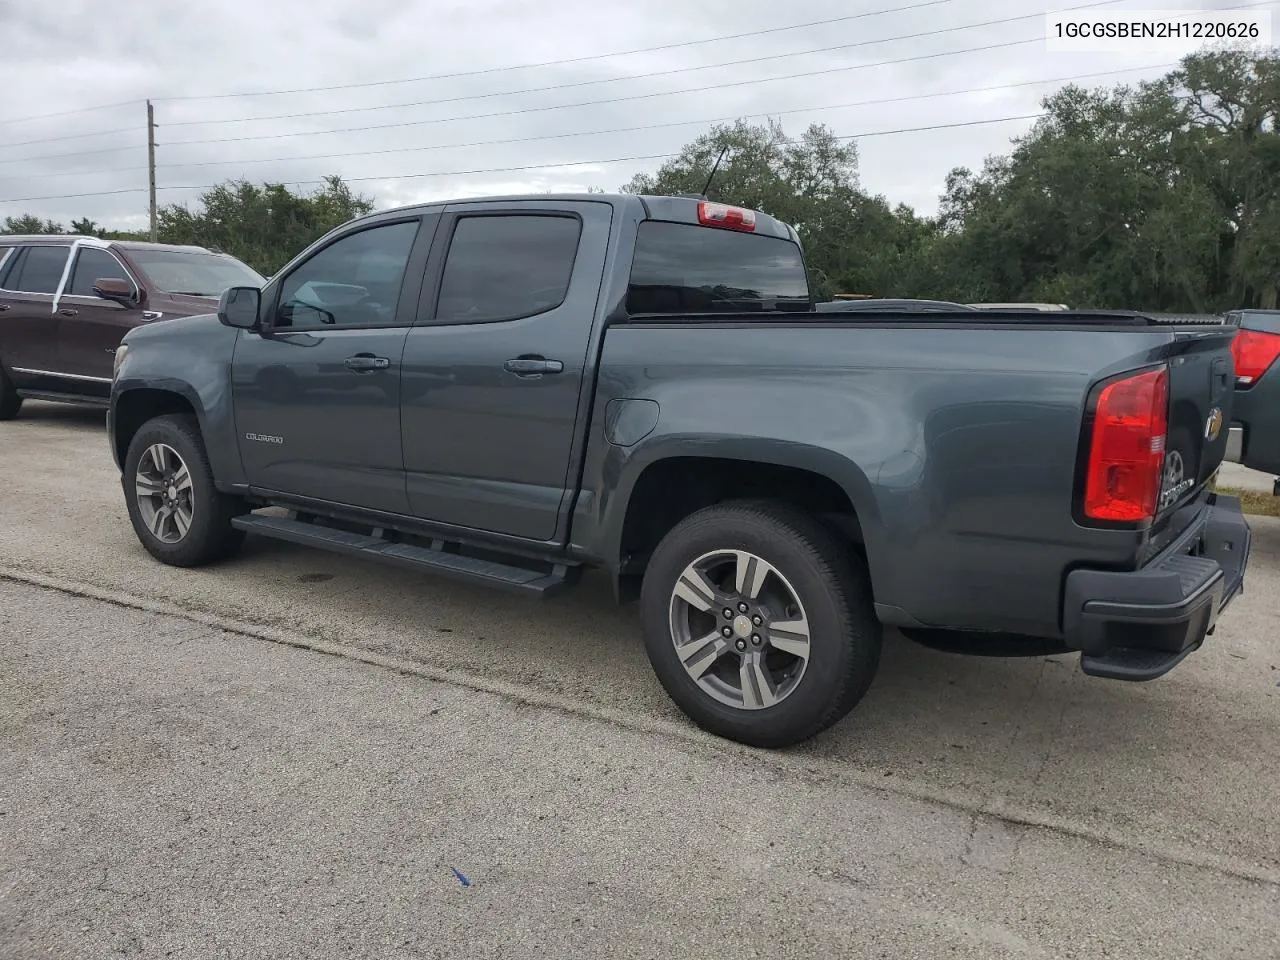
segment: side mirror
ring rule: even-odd
[[[261,302],[261,290],[255,287],[239,286],[230,288],[223,292],[219,300],[217,314],[221,323],[229,327],[240,329],[253,330],[258,328]]]
[[[92,288],[94,293],[101,298],[128,306],[136,304],[134,286],[126,280],[118,278],[101,278],[95,281]]]

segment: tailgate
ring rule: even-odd
[[[1201,489],[1217,471],[1226,453],[1233,398],[1233,363],[1229,347],[1235,331],[1230,326],[1178,330],[1164,351],[1169,367],[1169,416],[1165,458],[1158,516],[1166,513]]]

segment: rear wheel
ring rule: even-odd
[[[0,421],[10,420],[16,417],[24,400],[17,394],[16,389],[5,373],[2,366],[0,366]]]
[[[241,501],[217,491],[196,420],[188,415],[165,415],[148,421],[133,437],[124,460],[122,481],[130,519],[140,542],[153,557],[169,565],[188,567],[200,566],[234,554],[244,540],[244,533],[230,526],[232,518],[244,510]]]
[[[655,550],[645,574],[640,601],[646,647],[651,663],[663,687],[686,715],[712,733],[756,747],[784,747],[807,739],[844,717],[867,691],[878,667],[882,630],[874,612],[866,570],[851,550],[811,516],[784,504],[743,502],[715,506],[696,512],[672,529]]]

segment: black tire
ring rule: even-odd
[[[165,564],[181,567],[197,567],[227,558],[236,552],[244,541],[245,532],[231,527],[232,518],[246,511],[241,499],[222,494],[217,490],[196,419],[189,415],[172,414],[153,418],[140,428],[131,441],[124,462],[122,485],[131,522],[139,541],[152,556]],[[191,479],[190,499],[191,511],[190,526],[178,542],[166,542],[151,531],[143,519],[135,484],[140,460],[154,444],[164,444],[176,451],[186,465]]]
[[[677,706],[695,723],[716,735],[756,747],[781,748],[805,741],[847,715],[867,691],[878,669],[883,629],[875,615],[868,573],[859,555],[813,517],[789,505],[767,502],[741,501],[712,506],[692,514],[672,529],[655,549],[645,572],[641,594],[641,612],[646,650],[659,681]],[[722,550],[745,551],[765,561],[786,579],[807,615],[809,634],[808,661],[788,695],[772,705],[750,709],[721,702],[694,680],[678,656],[672,624],[672,596],[686,567],[705,555]],[[730,670],[735,662],[726,650]]]
[[[23,398],[18,395],[14,386],[5,373],[2,366],[0,366],[0,421],[5,421],[13,419],[17,416],[23,403]]]

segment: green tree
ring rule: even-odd
[[[373,200],[356,194],[337,176],[328,176],[320,189],[310,193],[295,193],[282,184],[268,182],[259,186],[243,180],[224,183],[204,193],[194,208],[176,204],[162,207],[157,214],[158,239],[163,242],[199,245],[227,252],[270,276],[297,253],[332,228],[373,210]]]
[[[65,233],[64,228],[59,224],[51,220],[42,220],[38,217],[29,214],[16,217],[5,217],[4,226],[0,233],[7,234],[60,234]]]
[[[91,236],[103,236],[106,232],[91,219],[87,218],[82,218],[77,220],[73,220],[70,225],[70,233],[78,235]]]
[[[1004,157],[991,158],[980,174],[961,169],[952,172],[939,212],[940,235],[930,253],[939,283],[949,296],[972,299],[1059,300],[1072,305],[1201,312],[1275,303],[1280,279],[1280,144],[1280,75],[1275,52],[1221,51],[1186,57],[1179,69],[1154,82],[1093,92],[1070,86],[1044,100],[1047,116]]]

